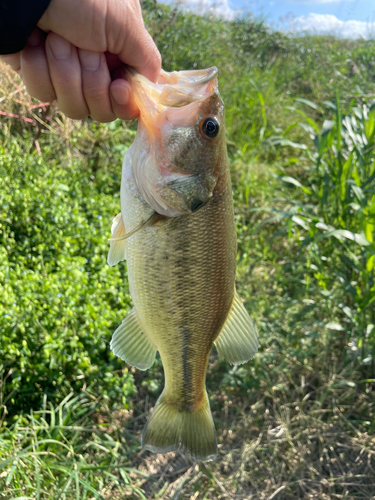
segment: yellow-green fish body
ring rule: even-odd
[[[117,216],[112,227],[113,239],[108,260],[111,266],[126,257],[130,290],[135,307],[114,334],[111,344],[113,352],[133,366],[145,369],[152,365],[157,350],[160,354],[165,372],[165,386],[142,435],[142,445],[154,452],[166,452],[180,447],[199,460],[211,460],[217,454],[216,437],[205,387],[205,379],[209,354],[214,341],[220,354],[233,364],[247,361],[257,350],[256,334],[251,321],[235,292],[236,238],[231,187],[224,133],[224,108],[217,89],[216,68],[199,72],[162,73],[158,83],[153,85],[138,74],[130,77],[141,115],[136,138],[124,159],[121,193],[122,216]]]

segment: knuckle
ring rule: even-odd
[[[19,72],[21,68],[20,61],[20,57],[19,53],[15,54],[7,55],[2,55],[0,58],[3,62],[9,65],[14,71]]]
[[[124,107],[119,107],[115,109],[116,116],[118,119],[125,120],[129,120],[133,119],[137,117],[137,113],[134,110],[127,106],[122,106]]]
[[[26,73],[21,75],[23,81],[27,91],[30,96],[44,102],[51,102],[56,99],[56,95],[54,90],[52,86],[49,81],[46,82],[45,80],[41,79],[30,78],[30,73]]]

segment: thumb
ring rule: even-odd
[[[116,54],[123,63],[132,67],[137,71],[152,81],[156,81],[161,69],[161,56],[152,38],[144,26],[141,10],[138,0],[131,0],[127,2],[120,2],[120,9],[116,13],[116,9],[107,11],[107,31],[108,51]]]

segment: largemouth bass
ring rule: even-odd
[[[136,138],[124,157],[121,188],[121,213],[114,218],[108,262],[111,267],[126,258],[130,291],[134,307],[114,334],[111,343],[112,352],[132,366],[145,370],[153,364],[156,352],[160,353],[165,375],[165,386],[142,433],[142,446],[149,450],[162,453],[181,448],[185,452],[202,461],[211,460],[217,455],[216,435],[205,386],[205,378],[211,346],[215,343],[218,353],[230,363],[237,364],[247,362],[257,352],[258,342],[254,326],[235,290],[236,240],[232,195],[224,128],[224,106],[218,91],[217,68],[169,73],[162,71],[156,85],[134,71],[128,75],[140,113]]]

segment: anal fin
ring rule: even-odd
[[[226,361],[232,364],[241,364],[246,362],[251,359],[258,349],[258,345],[257,334],[253,323],[236,291],[235,291],[232,305],[220,334],[214,342],[218,352],[219,356],[224,357]]]
[[[113,239],[110,240],[110,247],[107,259],[108,265],[112,267],[118,263],[126,258],[125,251],[125,239],[121,238],[125,235],[125,228],[121,212],[115,216],[112,223],[111,232]]]
[[[130,365],[135,367],[141,370],[145,370],[151,367],[154,362],[156,353],[156,349],[143,332],[134,308],[131,311],[114,333],[111,340],[110,347],[114,354]]]

